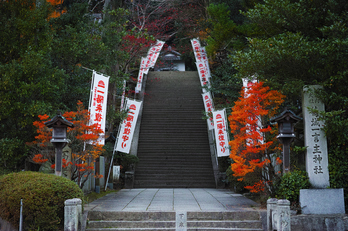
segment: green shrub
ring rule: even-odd
[[[138,163],[139,162],[139,158],[136,156],[124,153],[119,153],[116,159],[117,159],[120,164],[121,166],[122,164],[122,170],[120,171],[125,172],[134,169],[134,165]]]
[[[68,199],[77,198],[83,199],[83,193],[75,183],[62,177],[36,172],[25,172],[13,173],[0,177],[0,217],[5,220],[9,221],[13,226],[18,227],[20,214],[20,202],[23,198],[23,226],[24,230],[62,230],[64,226],[64,201]]]
[[[310,186],[309,179],[307,173],[302,171],[296,170],[295,171],[288,173],[284,174],[281,178],[280,184],[277,191],[277,198],[290,200],[291,204],[298,204],[299,200],[299,193],[300,189],[308,189]]]

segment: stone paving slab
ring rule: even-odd
[[[144,212],[167,211],[232,211],[253,210],[259,207],[259,204],[241,195],[226,189],[196,189],[198,188],[184,189],[177,188],[169,189],[149,189],[143,188],[141,189],[123,189],[115,193],[111,193],[84,206],[85,210],[104,211]]]

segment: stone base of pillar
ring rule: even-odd
[[[300,189],[300,203],[302,214],[345,214],[344,192],[342,188],[338,189]]]

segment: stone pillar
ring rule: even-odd
[[[267,231],[272,231],[276,228],[273,221],[274,220],[276,220],[272,218],[275,217],[277,210],[277,204],[278,200],[275,198],[271,198],[267,200]]]
[[[179,231],[187,231],[187,212],[185,211],[176,211],[176,229],[174,230]]]
[[[304,87],[303,94],[303,101],[302,103],[304,120],[305,144],[307,146],[306,161],[306,170],[308,174],[310,182],[314,189],[300,189],[300,202],[303,214],[331,214],[344,213],[345,210],[343,189],[328,189],[330,186],[329,178],[328,161],[327,139],[323,130],[322,129],[325,125],[323,121],[319,121],[317,115],[310,112],[309,108],[315,109],[319,111],[324,111],[325,109],[323,102],[315,96],[314,91],[323,87],[316,85]]]
[[[58,143],[58,142],[54,144],[55,148],[55,175],[58,176],[62,176],[62,149],[65,147],[66,143],[60,142],[62,143]]]
[[[124,188],[127,189],[132,189],[134,184],[134,171],[126,171],[125,174],[125,184]]]
[[[81,222],[82,210],[82,200],[78,198],[73,198],[75,199],[69,199],[65,201],[64,214],[64,231],[78,231],[79,223],[80,220]]]
[[[280,199],[282,200],[278,200],[277,205],[277,231],[291,231],[290,214],[290,201],[285,199]]]
[[[119,165],[117,166],[113,166],[113,182],[118,182],[120,177],[120,167]]]
[[[78,223],[80,227],[80,223],[81,225],[83,215],[82,210],[82,200],[78,198],[76,198],[77,200],[77,205],[78,219]]]
[[[315,96],[314,91],[322,87],[318,85],[313,85],[311,86],[304,87],[303,94],[303,102],[302,102],[304,122],[305,146],[307,147],[306,160],[306,170],[308,174],[311,185],[315,188],[326,188],[330,186],[329,179],[328,160],[327,143],[327,139],[323,130],[322,129],[324,126],[324,122],[318,120],[318,116],[310,112],[308,108],[315,109],[321,111],[325,110],[324,104]]]
[[[105,158],[102,156],[100,156],[99,159],[99,174],[103,176],[102,178],[99,178],[99,185],[101,189],[104,189],[106,181],[105,183]]]
[[[65,159],[67,163],[72,161],[71,158],[71,148],[67,145],[63,148],[62,153],[63,151],[63,159]],[[72,176],[72,165],[69,164],[64,170],[63,168],[63,176],[68,179],[71,180]]]

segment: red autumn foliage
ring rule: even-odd
[[[44,163],[48,161],[48,159],[44,159],[42,154],[38,154],[34,156],[33,159],[34,162],[42,164],[43,163]]]
[[[58,18],[59,17],[63,14],[66,13],[66,9],[64,9],[61,7],[63,3],[63,0],[45,0],[52,5],[53,8],[54,6],[54,10],[50,15],[48,19],[54,18]]]
[[[95,125],[89,125],[90,117],[88,110],[84,108],[83,103],[79,101],[77,104],[77,111],[64,112],[63,117],[74,123],[74,128],[68,128],[67,137],[70,141],[68,145],[71,149],[71,162],[63,158],[63,168],[71,167],[71,180],[77,181],[78,185],[82,188],[87,179],[88,176],[94,174],[94,164],[97,158],[102,154],[103,150],[102,145],[98,144],[98,140],[103,131]],[[35,154],[32,160],[36,163],[42,164],[46,162],[54,163],[54,156],[55,156],[53,147],[50,141],[52,137],[52,131],[43,124],[49,120],[49,115],[39,115],[40,120],[33,123],[37,128],[37,133],[36,140],[30,144],[33,147],[37,147],[37,151],[41,154]],[[54,169],[55,165],[53,163],[50,167]],[[95,177],[102,177],[101,174]]]
[[[273,135],[273,139],[265,139],[265,134],[269,133],[274,134],[276,131],[269,126],[264,127],[263,122],[274,116],[277,110],[284,100],[284,95],[277,91],[271,90],[261,82],[254,83],[249,84],[248,88],[244,88],[241,92],[240,98],[236,101],[231,114],[228,119],[230,124],[231,132],[233,135],[233,139],[229,143],[231,150],[230,157],[233,161],[231,168],[234,177],[236,177],[239,181],[243,181],[248,175],[259,169],[264,169],[262,170],[268,174],[261,174],[263,179],[254,181],[252,185],[244,187],[254,193],[264,191],[265,186],[266,184],[270,185],[274,174],[272,158],[269,153],[273,153],[274,150],[270,150],[275,138]],[[275,164],[280,164],[280,159],[276,158]],[[270,168],[273,172],[270,174]]]

